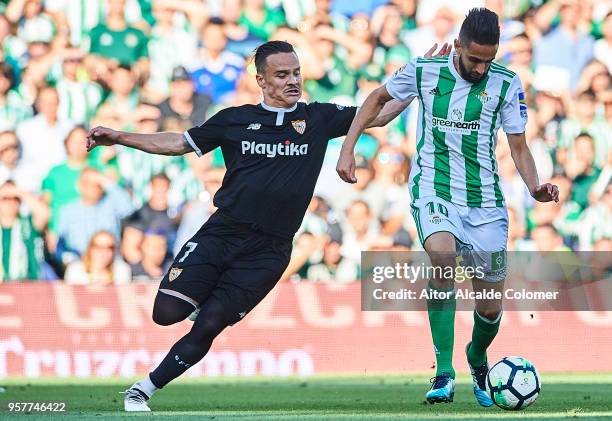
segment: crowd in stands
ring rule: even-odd
[[[157,156],[118,146],[99,148],[88,154],[85,148],[87,130],[98,125],[135,132],[182,131],[202,123],[221,108],[262,101],[251,58],[254,47],[274,38],[291,42],[300,56],[304,85],[304,101],[333,102],[344,105],[360,105],[368,94],[408,61],[423,54],[435,43],[453,42],[467,9],[486,6],[500,15],[501,37],[497,61],[520,75],[526,95],[529,118],[527,138],[542,180],[559,185],[560,202],[540,204],[532,199],[515,168],[505,136],[501,131],[496,151],[500,178],[510,215],[508,250],[612,250],[612,0],[57,0],[0,0],[0,262],[1,281],[63,279],[67,284],[126,283],[136,280],[159,280],[171,264],[174,255],[215,209],[212,199],[224,176],[224,161],[219,149],[198,160],[194,152],[181,157]],[[368,130],[357,143],[357,184],[344,184],[334,171],[342,139],[331,139],[314,197],[295,240],[292,259],[284,280],[351,281],[358,279],[361,250],[418,250],[420,246],[410,211],[410,197],[406,182],[416,147],[417,100],[389,126]]]

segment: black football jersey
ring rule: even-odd
[[[358,108],[318,102],[307,104],[301,102],[288,109],[273,108],[265,104],[231,107],[220,111],[200,126],[189,129],[185,134],[185,138],[195,151],[200,156],[220,146],[227,166],[227,171],[221,187],[214,197],[214,204],[227,215],[239,221],[252,224],[255,229],[284,237],[292,237],[298,229],[311,199],[322,164],[329,139],[346,135]]]

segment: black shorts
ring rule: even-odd
[[[239,222],[224,215],[218,210],[182,248],[162,280],[159,288],[178,292],[190,298],[201,305],[205,305],[205,301],[212,296],[216,298],[224,305],[229,325],[239,321],[261,301],[277,283],[289,262],[293,240],[271,235],[254,230],[252,225]]]

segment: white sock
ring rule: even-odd
[[[152,383],[148,375],[146,378],[136,383],[134,386],[136,386],[142,391],[150,398],[155,392],[158,388]]]

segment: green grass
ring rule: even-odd
[[[413,419],[432,420],[513,419],[529,420],[612,419],[612,373],[594,374],[543,374],[543,393],[533,406],[519,413],[504,411],[498,408],[481,408],[476,404],[471,391],[470,380],[467,375],[459,375],[454,403],[430,405],[423,402],[423,397],[429,383],[428,376],[386,376],[378,375],[337,377],[317,376],[306,380],[269,378],[227,379],[187,379],[175,382],[156,394],[150,403],[155,419],[190,420],[377,420]],[[15,420],[112,420],[126,416],[145,417],[150,414],[126,414],[122,412],[122,396],[118,393],[130,385],[132,381],[121,379],[88,380],[70,379],[33,380],[26,379],[0,380],[5,392],[0,394],[0,419]],[[8,402],[28,402],[33,401],[65,401],[68,411],[61,414],[12,414],[6,410]]]

